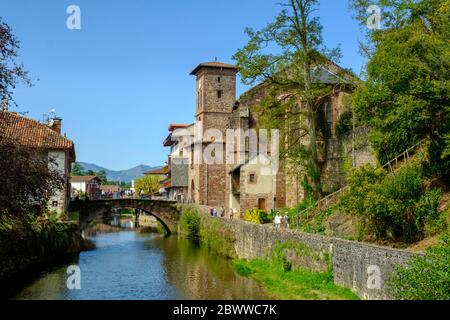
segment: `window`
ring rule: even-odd
[[[58,205],[58,201],[52,201],[52,207],[57,207]]]
[[[221,80],[221,77],[218,77],[217,79],[217,83],[218,81],[220,84]]]
[[[254,173],[250,173],[249,176],[249,182],[252,183],[256,183],[256,174]]]
[[[220,90],[218,90],[217,92],[217,96],[220,100],[222,96],[222,91]]]

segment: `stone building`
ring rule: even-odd
[[[177,150],[184,150],[183,157],[189,157],[187,198],[195,203],[216,207],[224,206],[228,211],[231,207],[242,213],[249,209],[258,208],[268,210],[295,206],[303,197],[303,191],[300,185],[300,177],[281,163],[277,171],[269,171],[275,160],[275,155],[271,153],[271,142],[267,146],[268,150],[252,152],[252,135],[248,129],[256,129],[258,121],[255,110],[267,95],[267,85],[259,85],[249,90],[236,101],[236,75],[238,71],[234,65],[217,62],[200,63],[191,73],[196,79],[196,104],[194,124],[175,129],[172,133],[181,129],[189,132],[189,143],[178,145]],[[341,187],[346,179],[342,167],[349,157],[361,157],[365,159],[352,159],[354,163],[362,164],[375,161],[369,145],[365,143],[361,154],[349,148],[349,140],[338,136],[336,132],[336,125],[339,118],[346,110],[346,97],[351,96],[352,84],[346,79],[348,85],[335,85],[344,82],[339,73],[342,69],[331,63],[328,68],[317,68],[314,73],[314,80],[334,87],[332,95],[324,101],[318,113],[319,133],[318,143],[322,182],[329,193]],[[359,137],[361,141],[367,142],[367,131]],[[257,131],[255,140],[260,144],[261,136]],[[307,143],[308,139],[303,139],[301,143]]]

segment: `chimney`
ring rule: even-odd
[[[4,97],[3,96],[2,101],[1,111],[6,111],[4,112],[8,111],[8,102],[6,97]]]
[[[50,128],[54,131],[59,134],[61,134],[62,120],[61,118],[56,118],[56,117],[50,120]]]

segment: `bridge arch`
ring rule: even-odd
[[[111,212],[115,209],[136,209],[141,210],[155,217],[159,221],[160,221],[169,233],[177,233],[179,215],[180,217],[179,209],[175,201],[155,200],[127,199],[113,199],[109,200],[81,201],[73,206],[74,210],[78,210],[80,214],[79,218],[80,226],[82,230],[88,226],[90,222]]]

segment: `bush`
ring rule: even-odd
[[[206,218],[202,220],[200,231],[200,239],[201,243],[205,246],[213,253],[222,256],[226,258],[234,258],[236,254],[234,247],[235,238],[233,232],[225,225],[219,222],[218,220]]]
[[[259,224],[263,224],[271,221],[268,215],[265,211],[257,209],[252,209],[254,210],[247,210],[244,215],[244,220],[247,221]]]
[[[352,119],[353,115],[350,109],[346,111],[344,111],[337,121],[336,126],[336,131],[337,135],[341,135],[346,133],[352,130],[353,128],[353,123]]]
[[[436,246],[428,248],[425,255],[413,258],[406,266],[398,266],[395,271],[389,285],[389,290],[396,299],[411,300],[450,300],[450,237],[448,234],[443,236],[441,242]]]
[[[179,223],[181,233],[182,233],[189,237],[196,238],[199,236],[200,226],[200,216],[198,212],[195,208],[189,207],[183,207]]]
[[[375,169],[368,165],[355,170],[350,175],[348,179],[349,189],[342,198],[339,207],[345,211],[362,217],[367,229],[367,232],[379,239],[401,240],[407,242],[413,242],[423,237],[425,223],[439,219],[438,209],[440,190],[426,190],[422,178],[422,166],[416,162],[400,167],[394,175],[388,175],[383,169]]]

